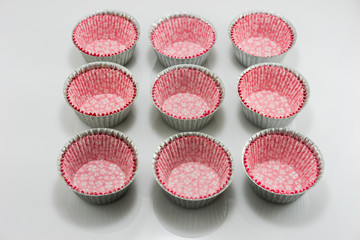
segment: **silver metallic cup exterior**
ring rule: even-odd
[[[99,128],[106,127],[113,127],[121,123],[128,115],[131,110],[134,101],[138,93],[138,85],[134,77],[130,71],[126,68],[120,65],[115,63],[105,62],[93,62],[95,63],[90,63],[83,65],[74,71],[67,79],[64,85],[63,93],[66,101],[75,112],[78,117],[82,121],[87,125],[91,127]],[[113,69],[121,71],[126,74],[130,78],[131,78],[135,86],[135,96],[132,102],[124,109],[120,111],[115,113],[102,116],[93,116],[86,114],[80,112],[73,108],[69,102],[67,98],[67,90],[72,80],[83,73],[92,69],[105,68],[103,67]]]
[[[154,105],[160,113],[164,121],[171,127],[180,131],[192,131],[200,129],[206,126],[213,118],[216,112],[219,108],[225,96],[225,92],[223,84],[219,76],[210,70],[204,67],[196,65],[188,64],[182,64],[180,65],[172,66],[160,72],[154,82],[153,82],[151,90],[153,90],[154,86],[156,82],[160,77],[173,70],[185,68],[190,69],[195,69],[200,71],[211,77],[218,86],[219,86],[221,95],[220,103],[214,111],[204,117],[199,118],[195,119],[184,119],[176,118],[165,113],[158,107],[153,98],[153,103]]]
[[[132,22],[137,32],[137,38],[134,44],[128,49],[117,54],[112,55],[108,56],[97,56],[88,54],[78,49],[84,58],[88,63],[101,61],[119,63],[117,64],[123,65],[127,64],[129,62],[133,55],[135,50],[136,44],[140,36],[140,29],[139,25],[137,21],[134,17],[127,13],[119,11],[109,10],[107,11],[101,11],[87,16],[80,20],[76,25],[73,30],[73,32],[74,32],[77,26],[84,20],[88,18],[93,16],[105,14],[118,16],[123,17],[128,20]]]
[[[133,141],[129,139],[126,135],[119,131],[111,129],[105,128],[98,128],[94,129],[90,129],[79,133],[69,140],[67,144],[62,148],[58,158],[58,171],[62,179],[64,179],[61,172],[60,166],[62,157],[64,153],[65,153],[72,143],[86,136],[94,134],[101,133],[105,135],[109,135],[114,136],[121,139],[130,146],[133,151],[135,155],[136,163],[136,169],[133,176],[129,182],[121,189],[110,194],[96,195],[92,195],[83,193],[76,190],[72,188],[64,181],[64,182],[70,189],[74,191],[76,195],[85,201],[94,204],[99,205],[103,205],[111,203],[121,198],[126,192],[135,178],[137,171],[138,167],[137,165],[138,159],[136,146],[134,145]]]
[[[177,204],[182,207],[187,208],[200,208],[204,207],[208,205],[212,202],[218,197],[228,188],[232,181],[233,171],[233,159],[228,149],[219,141],[213,137],[203,133],[197,132],[184,132],[171,136],[162,143],[157,149],[153,157],[153,165],[154,175],[156,180],[159,185],[165,192],[168,197]],[[217,193],[209,197],[201,199],[191,199],[183,198],[174,194],[167,190],[159,180],[156,173],[156,163],[159,157],[161,151],[167,144],[176,139],[185,136],[196,136],[203,137],[207,138],[211,140],[222,147],[227,153],[230,158],[232,169],[230,178],[225,186]]]
[[[324,171],[324,162],[323,157],[319,149],[312,140],[307,137],[296,131],[284,128],[271,128],[260,131],[251,137],[244,146],[242,154],[242,158],[243,168],[248,178],[251,187],[258,196],[271,202],[276,203],[283,204],[290,203],[296,200],[312,188],[313,188],[322,176]],[[286,194],[276,193],[268,190],[257,184],[248,174],[244,165],[244,161],[245,151],[254,140],[266,135],[272,134],[273,133],[282,133],[288,136],[294,136],[300,141],[304,143],[313,151],[315,156],[319,159],[320,170],[319,175],[315,183],[309,188],[299,193],[293,194]]]
[[[304,108],[309,100],[310,94],[310,89],[308,84],[306,80],[300,73],[295,70],[288,67],[282,64],[276,63],[261,63],[252,66],[244,70],[240,76],[239,81],[246,73],[255,68],[263,66],[275,66],[283,68],[291,72],[297,76],[302,84],[304,88],[305,92],[305,100],[301,108],[294,114],[288,117],[282,118],[271,118],[263,115],[254,111],[245,105],[241,98],[240,99],[243,113],[247,119],[255,125],[261,128],[271,128],[284,127],[291,123],[295,118],[300,111]]]
[[[203,65],[203,64],[212,50],[213,46],[207,51],[199,56],[195,57],[187,58],[176,58],[165,55],[158,51],[153,44],[152,39],[152,34],[153,32],[156,28],[158,26],[164,22],[170,19],[178,17],[185,17],[196,18],[201,20],[209,25],[213,31],[215,35],[215,42],[216,40],[216,34],[215,27],[207,20],[197,15],[192,14],[188,13],[176,13],[174,14],[168,15],[163,18],[160,19],[155,23],[151,26],[149,33],[150,44],[153,46],[153,49],[157,57],[161,63],[164,67],[168,67],[181,64],[188,64]]]
[[[295,29],[293,25],[287,19],[280,15],[279,14],[267,11],[249,11],[239,16],[235,17],[232,21],[229,26],[228,34],[233,46],[234,52],[235,55],[237,59],[243,66],[248,67],[255,64],[269,62],[281,62],[285,56],[288,51],[293,47],[295,43],[297,38],[297,34]],[[232,40],[231,33],[234,25],[239,19],[251,14],[255,14],[256,13],[264,13],[275,16],[283,20],[290,28],[292,32],[293,36],[293,40],[292,44],[289,49],[283,53],[275,56],[268,57],[264,57],[252,55],[245,52],[238,48],[234,42]]]

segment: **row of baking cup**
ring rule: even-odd
[[[247,67],[258,63],[269,62],[279,62],[293,46],[296,40],[296,32],[293,26],[288,20],[276,13],[261,11],[251,11],[238,16],[229,25],[229,36],[233,44],[235,55],[241,64]],[[127,63],[133,55],[140,32],[139,25],[135,18],[126,13],[117,11],[102,11],[87,16],[77,23],[73,31],[72,38],[75,45],[88,62],[101,61],[109,61],[123,65]],[[216,34],[214,26],[207,20],[197,15],[186,13],[178,13],[165,16],[151,26],[149,34],[150,41],[159,60],[165,67],[181,64],[193,64],[202,65],[208,56],[216,40]]]
[[[197,208],[206,206],[214,200],[228,188],[232,180],[233,172],[233,160],[231,154],[224,145],[214,138],[206,134],[195,132],[184,132],[172,136],[165,140],[157,149],[153,157],[153,170],[156,181],[172,200],[184,208]],[[82,199],[93,204],[107,204],[118,200],[126,191],[135,178],[139,163],[135,145],[127,136],[116,130],[105,128],[98,128],[84,131],[73,137],[63,148],[58,159],[58,167],[61,176],[69,187]],[[256,133],[246,144],[243,151],[243,165],[252,187],[259,196],[276,203],[289,203],[300,197],[318,182],[323,172],[323,158],[317,146],[308,138],[294,131],[280,128],[271,128]]]
[[[225,94],[223,84],[219,76],[208,69],[199,65],[183,64],[170,67],[160,72],[152,85],[151,93],[154,105],[161,115],[165,122],[175,129],[182,131],[191,131],[200,129],[207,125],[214,116],[223,101]],[[136,80],[129,70],[119,64],[106,62],[94,62],[82,66],[75,70],[67,79],[64,86],[64,96],[67,102],[83,122],[92,127],[112,127],[117,125],[127,117],[138,92],[138,86]],[[283,127],[289,124],[304,107],[308,101],[310,93],[307,82],[300,73],[281,64],[275,63],[263,63],[251,66],[244,71],[239,78],[238,91],[244,115],[253,123],[261,128],[278,127]]]

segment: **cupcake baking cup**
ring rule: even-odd
[[[129,61],[133,55],[138,38],[140,34],[140,29],[138,24],[134,17],[126,13],[117,11],[101,11],[90,15],[79,21],[73,31],[72,38],[75,45],[81,53],[87,62],[103,61],[114,62],[123,65]]]
[[[224,96],[224,87],[219,77],[214,73],[208,69],[197,65],[183,64],[170,67],[160,72],[152,87],[152,95],[154,104],[167,124],[176,129],[182,131],[188,131],[200,129],[206,125],[213,118],[215,113],[219,108]]]
[[[135,146],[131,140],[121,132],[111,129],[99,128],[84,131],[74,136],[63,148],[58,159],[58,167],[61,176],[69,187],[82,199],[93,204],[107,204],[117,200],[124,194],[134,179],[137,169],[137,151]]]
[[[216,34],[214,26],[205,19],[199,16],[187,13],[179,13],[175,14],[169,15],[159,20],[151,26],[149,37],[154,50],[159,60],[165,67],[169,67],[173,65],[184,64],[193,64],[202,65],[208,56],[215,42]]]
[[[310,92],[309,87],[305,79],[300,73],[281,64],[275,63],[262,63],[246,68],[239,78],[238,88],[238,92],[241,100],[243,113],[252,123],[262,128],[279,127],[283,127],[289,124],[305,106],[310,96]]]
[[[286,19],[278,14],[264,11],[252,11],[243,14],[237,17],[230,23],[229,30],[229,36],[232,42],[236,57],[240,63],[246,67],[259,63],[268,62],[280,62],[288,51],[293,47],[296,41],[296,31],[292,24]]]
[[[77,115],[83,122],[92,127],[112,127],[117,125],[125,119],[131,109],[134,100],[137,94],[137,84],[133,76],[128,69],[118,64],[106,62],[94,62],[82,66],[75,70],[67,79],[64,86],[64,95],[67,102],[74,110]]]
[[[278,128],[273,128],[260,131],[252,136],[245,146],[243,152],[243,163],[245,171],[255,192],[261,197],[272,202],[279,203],[289,203],[296,200],[317,183],[322,175],[324,170],[324,165],[323,158],[317,146],[307,137],[293,130]]]
[[[154,156],[153,166],[156,180],[161,187],[173,201],[183,207],[190,208],[198,208],[206,206],[227,189],[231,182],[232,172],[232,157],[228,150],[218,141],[212,137],[202,133],[186,132],[174,135],[170,137],[162,144],[158,148]]]

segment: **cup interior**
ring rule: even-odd
[[[73,35],[73,40],[76,46],[82,51],[90,55],[99,56],[109,56],[121,53],[134,45],[138,37],[137,30],[133,22],[123,16],[108,14],[103,14],[95,15],[85,19],[78,24],[74,30]]]
[[[276,193],[289,194],[294,194],[302,192],[312,186],[316,181],[320,174],[320,167],[319,158],[310,145],[304,141],[293,136],[289,136],[279,133],[275,133],[259,137],[251,142],[245,150],[244,159],[244,164],[246,171],[250,178],[254,180],[259,185],[268,190]]]
[[[280,66],[263,65],[251,69],[244,74],[242,76],[239,81],[238,90],[241,100],[247,107],[256,112],[265,116],[273,118],[283,118],[291,116],[297,113],[304,105],[306,98],[306,90],[304,85],[297,75],[290,71]]]
[[[105,67],[100,67],[85,71],[79,74],[72,79],[66,91],[68,101],[73,108],[82,113],[95,116],[102,116],[118,112],[129,106],[135,97],[136,93],[136,87],[132,78],[125,73],[119,70]]]
[[[264,57],[270,57],[279,55],[287,51],[294,44],[294,35],[292,29],[285,21],[278,17],[267,13],[253,13],[239,18],[231,28],[231,37],[233,42],[238,48],[247,53],[255,56]]]
[[[215,110],[220,104],[222,96],[222,92],[217,82],[209,75],[197,69],[183,68],[176,68],[160,76],[154,84],[152,93],[154,102],[160,110],[170,116],[182,119],[194,119],[206,116],[215,111]]]
[[[151,40],[156,50],[165,55],[175,58],[190,58],[200,56],[209,50],[215,42],[215,32],[209,24],[198,18],[186,16],[180,16],[176,17],[173,17],[160,23],[151,33]]]
[[[159,153],[155,163],[156,175],[161,184],[170,192],[180,197],[188,199],[200,199],[209,197],[221,191],[227,184],[231,176],[232,166],[229,154],[225,150],[222,146],[207,138],[199,136],[184,136],[171,141],[163,147]]]
[[[82,193],[93,195],[101,195],[111,193],[121,189],[128,184],[133,177],[137,166],[135,153],[132,147],[121,139],[110,135],[102,134],[94,134],[85,136],[74,142],[68,147],[62,156],[60,168],[62,174],[66,182],[74,189]]]

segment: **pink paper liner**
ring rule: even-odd
[[[151,31],[150,35],[151,41],[155,49],[162,54],[172,58],[185,59],[194,58],[200,56],[209,51],[215,42],[215,32],[212,26],[204,19],[188,14],[175,14],[160,20],[155,28]]]
[[[295,39],[293,30],[285,20],[274,14],[262,12],[253,12],[242,16],[231,26],[231,38],[236,47],[251,55],[262,57],[270,57],[280,55],[289,50],[294,43]]]
[[[160,151],[157,153],[157,157],[154,163],[155,172],[159,182],[167,191],[176,196],[185,199],[197,200],[209,198],[221,192],[229,183],[232,173],[232,161],[228,152],[222,146],[206,136],[195,135],[191,133],[185,133],[181,136],[176,137],[162,146]]]
[[[99,64],[99,63],[84,65],[83,69],[80,73],[75,75],[69,83],[66,90],[66,97],[71,106],[77,111],[92,116],[103,116],[113,114],[121,111],[128,107],[133,101],[137,94],[136,85],[133,79],[126,71],[121,69],[123,67],[119,65],[106,63]],[[94,66],[91,68],[86,69],[86,66]]]
[[[136,151],[133,146],[126,142],[120,137],[98,131],[91,133],[71,142],[67,147],[61,157],[60,162],[60,171],[66,183],[74,190],[80,193],[90,195],[104,195],[113,193],[122,189],[132,181],[137,167]]]
[[[253,139],[246,147],[244,151],[243,162],[246,171],[248,175],[256,184],[269,191],[279,194],[298,194],[308,189],[314,185],[320,177],[322,169],[322,163],[318,152],[316,152],[312,144],[308,142],[303,138],[295,134],[284,131],[275,132],[277,131],[269,128],[269,133],[263,134]]]
[[[299,76],[290,70],[279,64],[264,64],[256,65],[245,70],[243,75],[240,78],[238,86],[238,92],[242,102],[250,109],[255,112],[270,118],[286,118],[298,113],[305,103],[307,98],[307,90],[303,79],[300,80]]]
[[[84,19],[76,26],[73,32],[73,41],[77,48],[88,55],[100,57],[106,57],[118,54],[124,52],[134,46],[138,37],[138,29],[137,23],[133,22],[131,18],[120,12],[100,12]]]
[[[175,118],[182,119],[195,119],[202,118],[214,112],[218,107],[222,100],[223,96],[220,83],[214,80],[214,77],[205,72],[205,68],[193,67],[190,65],[178,65],[178,66],[166,69],[160,75],[153,86],[152,95],[155,105],[164,113]]]

